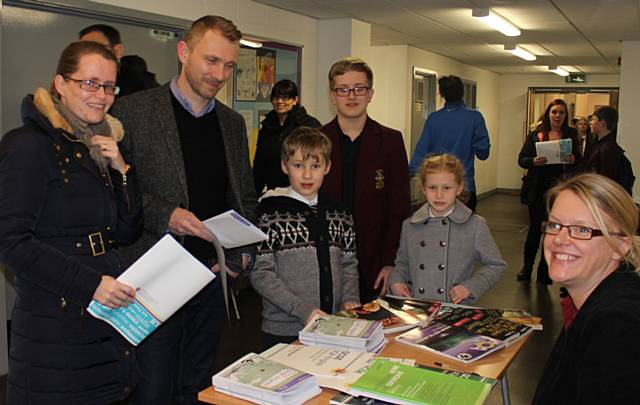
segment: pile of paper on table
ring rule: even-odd
[[[372,398],[395,404],[453,405],[451,404],[479,405],[483,404],[497,380],[484,377],[466,374],[452,373],[441,370],[417,366],[410,366],[377,359],[361,378],[353,384],[349,393],[366,398]],[[358,403],[354,402],[341,402],[343,403]]]
[[[311,346],[317,346],[329,348],[340,348],[364,351],[378,353],[383,349],[387,342],[384,336],[383,326],[380,322],[358,319],[347,318],[331,315],[316,315],[312,319],[299,334],[299,339],[301,343]]]
[[[300,404],[321,393],[318,383],[314,376],[263,357],[254,353],[249,353],[211,378],[216,391],[253,402],[261,404],[276,405]]]

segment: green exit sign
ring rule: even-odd
[[[569,76],[565,76],[566,83],[586,83],[586,75],[583,73],[570,73]]]

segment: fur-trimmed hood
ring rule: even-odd
[[[70,135],[71,135],[75,132],[69,123],[57,110],[50,94],[45,88],[38,88],[34,93],[33,98],[33,102],[38,112],[44,116],[54,128],[61,129]],[[121,141],[124,136],[124,130],[121,122],[114,117],[106,113],[105,119],[110,128],[111,133],[110,136],[117,142]]]

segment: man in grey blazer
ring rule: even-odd
[[[201,221],[231,208],[253,220],[257,203],[249,161],[246,129],[242,117],[214,98],[231,75],[239,54],[240,32],[232,22],[217,16],[206,16],[195,21],[178,46],[178,56],[182,64],[181,73],[165,86],[134,94],[120,100],[112,112],[122,121],[127,137],[121,148],[137,170],[144,207],[144,234],[134,245],[123,250],[128,265],[167,233],[172,233],[196,258],[211,266],[216,262],[209,231]],[[196,404],[197,391],[209,386],[225,307],[218,277],[140,345],[137,355],[143,379],[133,395],[133,404]],[[233,278],[247,263],[242,250],[234,249],[226,252],[228,271]]]

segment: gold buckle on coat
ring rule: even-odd
[[[90,244],[93,256],[99,256],[105,254],[105,248],[101,232],[96,232],[98,233],[93,233],[88,235],[88,237]],[[95,240],[93,239],[96,238]]]

